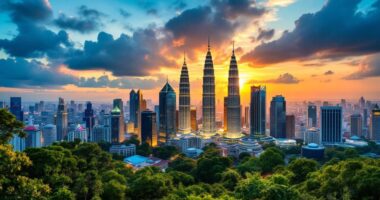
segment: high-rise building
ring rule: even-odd
[[[354,114],[350,116],[351,133],[351,136],[357,135],[355,136],[361,137],[362,135],[363,128],[362,126],[363,124],[362,120],[362,116],[359,114]]]
[[[135,117],[136,115],[135,121],[138,121],[135,124],[135,132],[137,135],[139,140],[141,141],[141,113],[147,108],[146,105],[146,101],[143,99],[143,95],[141,90],[139,90],[135,93],[137,94],[136,108],[136,112]]]
[[[141,113],[142,128],[141,129],[141,138],[142,138],[141,142],[145,142],[149,144],[149,145],[153,147],[157,146],[157,140],[158,134],[157,136],[156,121],[156,113],[149,110],[146,110]]]
[[[239,77],[237,61],[234,53],[234,49],[233,48],[230,64],[228,82],[228,89],[227,118],[227,132],[226,137],[229,138],[237,138],[241,137],[241,115],[240,94]]]
[[[135,125],[136,128],[137,126],[137,122],[136,117],[137,119],[138,102],[138,96],[136,92],[132,89],[130,92],[129,99],[129,112],[130,119],[129,121],[134,123]]]
[[[251,88],[250,109],[250,134],[252,138],[256,135],[264,136],[265,135],[266,125],[266,87],[264,86],[252,86]]]
[[[10,97],[10,111],[14,116],[15,114],[16,119],[20,121],[23,121],[23,116],[22,105],[22,101],[21,97]]]
[[[44,146],[48,146],[53,144],[57,139],[57,130],[55,125],[51,124],[46,124],[48,125],[43,126],[42,131],[42,145]]]
[[[228,101],[228,97],[224,97],[224,101],[223,112],[223,128],[225,132],[227,131],[227,127],[228,125],[227,120],[228,122],[228,115],[227,117],[228,113],[227,109]]]
[[[247,106],[245,106],[244,111],[244,116],[243,125],[245,128],[249,128],[249,122],[250,108]]]
[[[191,109],[191,131],[194,132],[198,131],[197,115],[197,111],[195,106],[192,106]]]
[[[343,120],[342,115],[342,108],[339,106],[325,106],[321,107],[321,142],[324,144],[342,143],[342,124]]]
[[[124,104],[122,99],[114,99],[113,102],[113,108],[117,106],[120,110],[120,114],[123,122],[123,130],[125,130],[125,126],[124,113]]]
[[[159,123],[160,121],[159,128],[159,135],[158,140],[160,144],[164,143],[169,139],[176,134],[176,94],[174,90],[170,85],[168,81],[161,90],[159,94]]]
[[[365,100],[363,96],[359,99],[359,104],[360,108],[363,108],[361,109],[365,108]]]
[[[286,102],[284,97],[280,95],[276,95],[278,96],[273,97],[270,105],[270,134],[272,137],[279,138],[286,138]]]
[[[368,109],[366,108],[364,109],[363,110],[363,127],[362,125],[363,129],[363,135],[368,138],[369,134],[368,133]]]
[[[32,124],[30,124],[24,128],[24,132],[26,133],[25,142],[25,147],[28,148],[37,148],[42,146],[41,143],[41,138],[42,140],[41,133],[40,129],[36,126]]]
[[[375,105],[373,109],[372,108],[370,123],[370,133],[371,139],[377,141],[377,142],[380,141],[380,109],[378,105]]]
[[[60,141],[65,140],[67,136],[68,126],[68,114],[67,112],[65,103],[63,98],[59,98],[59,100],[57,112],[56,126],[57,130],[57,140]]]
[[[212,57],[210,49],[210,39],[208,42],[208,50],[206,56],[203,73],[203,82],[202,105],[202,135],[207,138],[215,134],[215,81],[213,63]]]
[[[93,141],[93,137],[92,139],[93,134],[92,134],[95,123],[94,111],[92,107],[92,103],[91,102],[87,102],[86,105],[86,109],[85,109],[83,121],[85,122],[87,133],[88,139],[89,141]]]
[[[87,142],[88,141],[87,138],[88,140],[87,132],[86,128],[81,125],[82,124],[77,124],[75,128],[75,129],[70,131],[67,136],[69,142],[70,141],[75,141],[75,139],[78,139],[83,142]]]
[[[320,130],[318,128],[314,127],[311,127],[313,128],[309,128],[305,133],[304,138],[304,143],[307,144],[314,143],[320,145],[321,143],[321,139]]]
[[[295,115],[286,115],[286,138],[290,139],[294,139],[295,137]]]
[[[5,102],[4,101],[0,101],[0,109],[6,108],[5,107]]]
[[[122,143],[124,140],[124,123],[123,119],[121,115],[122,113],[117,104],[111,111],[111,143],[116,144]]]
[[[191,110],[190,101],[190,86],[188,70],[186,63],[186,60],[184,55],[184,62],[181,71],[179,87],[179,107],[178,122],[179,122],[178,126],[178,130],[180,133],[187,134],[191,132],[191,127],[190,108]]]
[[[111,130],[109,126],[107,125],[95,125],[93,129],[93,136],[91,137],[93,140],[93,142],[111,142]]]
[[[317,127],[317,109],[316,105],[311,104],[309,105],[308,106],[308,117],[307,124],[308,122],[308,127]]]

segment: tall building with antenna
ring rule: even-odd
[[[191,127],[190,108],[191,110],[190,103],[190,87],[188,69],[186,63],[186,57],[184,52],[184,60],[183,65],[181,71],[179,87],[179,115],[178,117],[179,125],[178,129],[180,133],[186,134],[191,132]]]
[[[213,62],[211,53],[210,48],[210,39],[208,39],[208,50],[206,55],[203,73],[203,82],[202,105],[202,115],[203,113],[202,122],[202,136],[206,137],[206,138],[211,136],[215,134],[215,78],[214,73]]]

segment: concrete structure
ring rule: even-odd
[[[314,143],[320,145],[321,143],[321,137],[320,130],[318,128],[312,127],[313,128],[309,128],[306,132],[304,138],[304,143],[307,144]]]
[[[324,155],[325,148],[322,146],[318,146],[320,145],[313,143],[311,143],[307,145],[302,147],[301,152],[301,154],[303,157],[315,159],[323,159]]]
[[[195,106],[192,106],[191,109],[191,131],[193,132],[197,132],[198,130],[197,115],[197,111]]]
[[[63,98],[59,98],[59,102],[57,112],[56,126],[57,130],[57,141],[61,141],[66,139],[67,135],[68,127],[68,114],[66,108],[66,106]]]
[[[142,124],[141,131],[141,142],[145,142],[149,144],[152,148],[153,147],[157,146],[158,142],[157,126],[156,117],[156,113],[149,110],[146,110],[141,113],[141,120]]]
[[[119,144],[123,142],[124,140],[124,123],[123,119],[121,115],[122,114],[121,111],[117,105],[115,105],[111,112],[111,143],[114,144]]]
[[[53,144],[57,139],[57,137],[56,126],[52,124],[48,124],[44,126],[43,125],[42,132],[42,146],[48,146]]]
[[[16,119],[22,122],[23,122],[24,118],[23,117],[22,105],[22,101],[21,97],[10,97],[10,108],[9,108],[11,113],[16,117]]]
[[[210,137],[214,135],[216,130],[215,129],[215,81],[213,64],[212,57],[210,49],[210,39],[208,42],[208,50],[206,56],[203,73],[203,82],[202,105],[202,135],[205,137]]]
[[[85,127],[79,124],[78,124],[75,129],[75,130],[69,132],[67,136],[68,140],[68,141],[73,142],[71,141],[75,141],[75,139],[78,139],[83,142],[87,142],[88,140],[87,131]]]
[[[108,125],[95,125],[93,129],[93,132],[91,137],[93,142],[107,142],[111,143],[111,127]]]
[[[295,115],[286,115],[286,138],[290,139],[294,139],[295,137]]]
[[[159,130],[158,143],[161,144],[165,143],[170,138],[175,136],[177,128],[176,127],[176,94],[174,90],[168,82],[166,82],[166,83],[159,93]]]
[[[317,127],[317,106],[312,104],[311,104],[309,105],[308,106],[308,113],[307,124],[309,128],[313,127]]]
[[[86,108],[84,112],[84,116],[83,120],[85,123],[87,131],[88,139],[88,141],[94,141],[94,138],[92,138],[93,134],[93,128],[95,124],[95,120],[94,111],[92,108],[92,104],[91,102],[87,102],[86,104]]]
[[[41,142],[42,138],[40,128],[39,130],[38,126],[33,125],[29,125],[24,128],[24,132],[26,133],[25,142],[25,148],[37,148],[42,146]]]
[[[131,156],[124,159],[124,162],[132,167],[136,170],[141,169],[145,167],[152,166],[154,166],[159,167],[163,172],[168,166],[168,161],[153,157],[146,157],[138,155],[133,155],[135,156]]]
[[[363,129],[363,125],[362,116],[359,114],[354,114],[350,116],[350,122],[351,132],[351,136],[355,136],[354,135],[361,137],[363,134],[362,135]]]
[[[123,145],[112,145],[110,148],[109,152],[112,154],[116,154],[121,155],[126,157],[130,157],[131,156],[136,155],[136,146],[133,144],[126,145],[122,144]]]
[[[380,142],[380,109],[377,104],[373,109],[371,113],[370,126],[370,137],[371,139],[377,141],[375,142]]]

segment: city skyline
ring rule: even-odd
[[[346,19],[358,20],[358,24],[378,24],[379,2],[374,0],[353,1],[348,3],[344,1],[309,1],[295,0],[281,1],[263,0],[255,1],[243,0],[235,4],[228,1],[170,1],[162,2],[144,1],[143,6],[133,1],[116,1],[108,5],[101,1],[91,4],[87,1],[79,1],[68,4],[53,0],[54,1],[31,1],[19,2],[5,1],[0,4],[2,11],[0,19],[3,28],[0,32],[0,63],[2,74],[0,78],[0,92],[1,100],[5,100],[12,96],[22,96],[25,101],[48,100],[54,102],[59,95],[66,99],[106,102],[116,98],[128,99],[130,89],[142,89],[146,98],[158,102],[157,93],[168,77],[170,83],[178,95],[178,78],[181,71],[183,50],[187,52],[187,60],[190,82],[193,87],[191,105],[197,105],[201,100],[202,71],[207,40],[210,36],[213,50],[216,101],[222,102],[227,93],[229,57],[232,41],[235,41],[236,57],[239,64],[241,97],[242,105],[249,105],[250,88],[252,84],[268,85],[267,96],[284,95],[289,101],[306,100],[324,100],[355,99],[363,95],[368,99],[377,100],[380,90],[375,84],[379,79],[377,37],[373,38],[366,36],[364,27],[360,26],[345,30],[341,30]],[[336,15],[329,11],[338,8],[342,15],[330,24],[323,19]],[[330,27],[317,37],[313,37],[313,26],[319,28]],[[327,35],[340,35],[341,42],[337,43]],[[31,8],[38,9],[39,16],[25,12]],[[358,46],[350,35],[354,35],[364,43]],[[300,42],[289,47],[289,42],[295,38]],[[48,44],[43,43],[44,39],[55,41]],[[100,52],[108,52],[105,58],[101,56]],[[365,43],[365,39],[372,40],[371,44]],[[379,33],[375,27],[371,32]],[[196,34],[192,30],[198,30]]]

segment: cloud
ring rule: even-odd
[[[256,39],[257,41],[262,40],[269,40],[273,38],[275,31],[274,29],[268,29],[270,30],[261,29],[260,27],[259,32],[259,34]]]
[[[333,71],[329,70],[325,72],[324,75],[333,75],[335,73]]]
[[[380,54],[376,54],[369,56],[367,59],[363,60],[359,67],[359,68],[356,72],[352,73],[344,78],[344,79],[349,80],[359,80],[372,77],[379,77],[380,75]]]
[[[295,2],[295,0],[269,0],[267,4],[269,6],[274,6],[285,7]]]
[[[85,41],[84,47],[82,50],[78,50],[76,54],[68,58],[65,63],[67,64],[69,68],[77,70],[100,69],[106,70],[111,72],[116,76],[144,76],[149,75],[154,71],[158,71],[160,66],[164,66],[168,67],[175,66],[175,63],[171,62],[159,54],[162,45],[157,37],[155,30],[151,29],[139,29],[134,32],[132,36],[121,34],[119,38],[114,39],[112,35],[101,31],[98,35],[97,41]]]
[[[11,19],[17,24],[21,23],[25,23],[27,21],[43,21],[50,18],[52,15],[52,10],[49,1],[45,0],[22,0],[18,1],[8,0],[2,0],[0,3],[0,10],[6,11],[11,13]]]
[[[157,16],[158,14],[158,10],[154,8],[151,8],[146,11],[147,14]]]
[[[0,59],[0,86],[5,87],[33,88],[34,87],[57,87],[68,84],[76,82],[76,78],[72,76],[60,73],[54,68],[49,67],[35,60],[28,61],[22,58],[18,58],[14,59],[9,58],[7,59]]]
[[[380,1],[376,1],[369,10],[365,13],[357,11],[360,0],[353,0],[349,1],[343,0],[332,0],[327,2],[321,10],[315,13],[302,15],[295,23],[295,29],[289,32],[287,31],[277,40],[261,44],[252,51],[242,57],[242,61],[254,62],[260,64],[269,64],[299,59],[322,58],[330,58],[343,57],[357,55],[363,55],[380,51],[380,25]]]
[[[102,26],[101,19],[101,18],[105,16],[106,15],[94,9],[91,9],[83,5],[79,7],[78,12],[78,16],[67,16],[67,15],[63,13],[59,14],[58,18],[54,20],[54,23],[59,27],[63,29],[69,29],[80,32],[81,33],[87,33],[92,32],[97,30]]]
[[[106,75],[104,75],[97,78],[94,77],[88,78],[81,77],[79,81],[75,84],[79,87],[108,88],[134,89],[136,88],[143,89],[152,89],[163,86],[165,82],[166,81],[164,77],[160,76],[156,78],[146,78],[128,77],[124,77],[113,79],[112,80]]]
[[[194,49],[202,46],[206,46],[207,42],[207,37],[210,36],[211,38],[212,45],[219,46],[224,42],[231,40],[236,30],[241,26],[246,25],[246,21],[240,19],[244,18],[250,22],[258,19],[265,14],[267,10],[258,6],[255,1],[249,0],[234,1],[220,0],[221,1],[212,0],[210,5],[197,7],[185,10],[179,15],[171,19],[165,24],[165,28],[173,38],[175,40],[183,39],[187,48]]]
[[[288,84],[296,84],[300,82],[301,81],[292,75],[293,74],[288,73],[284,73],[286,74],[278,75],[280,76],[276,79],[268,80],[264,82],[271,83]]]
[[[127,18],[131,16],[130,12],[127,11],[123,9],[119,9],[119,11],[120,15],[124,17],[125,18]]]
[[[170,6],[170,8],[172,8],[177,11],[180,11],[184,9],[184,7],[185,9],[187,5],[185,1],[183,0],[177,0],[173,2]]]

